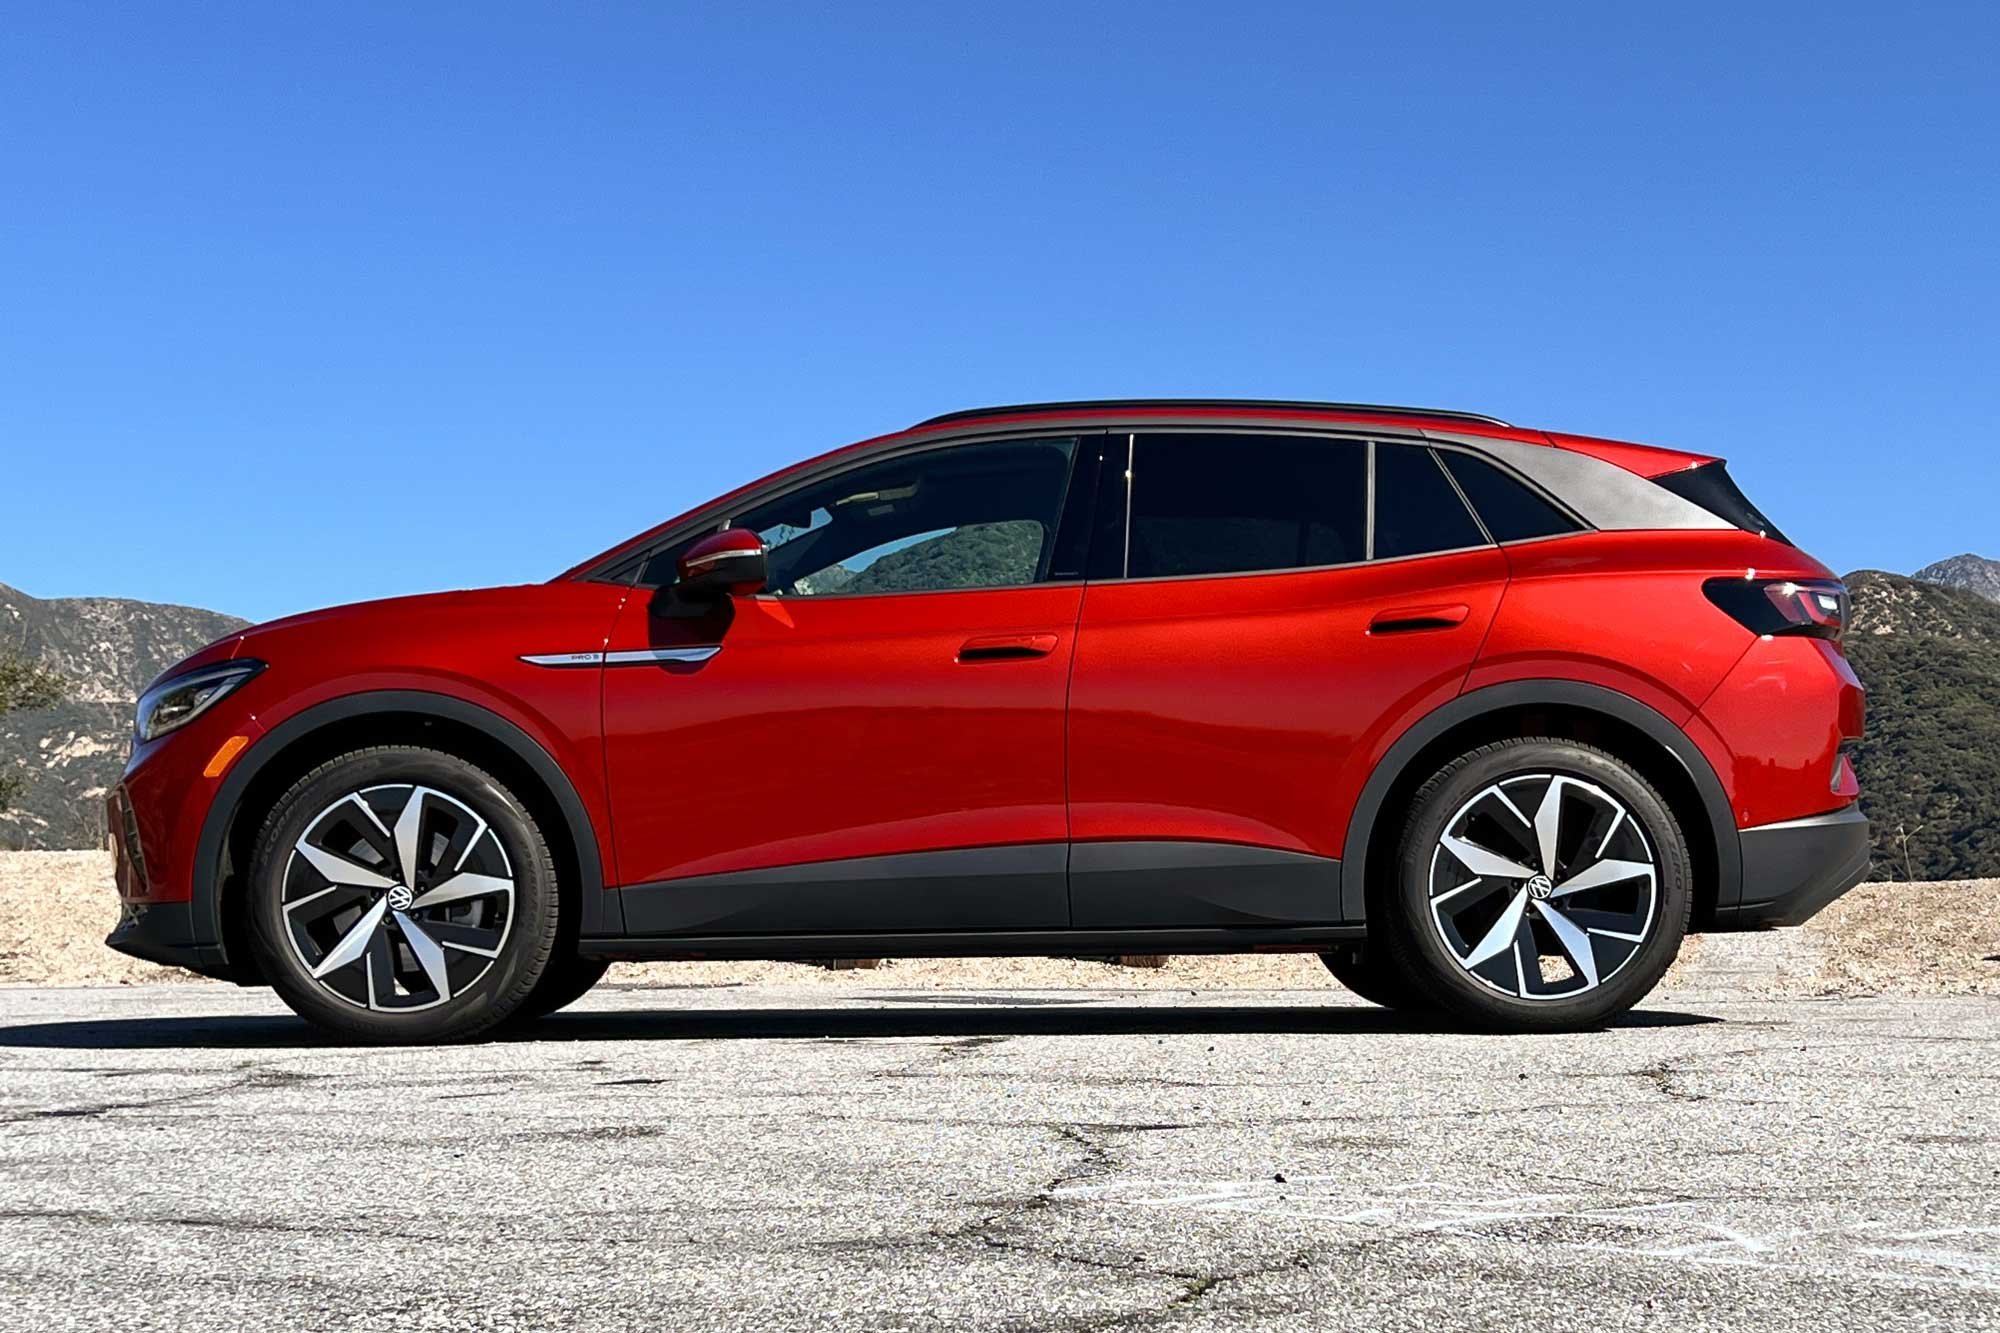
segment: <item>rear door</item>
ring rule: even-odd
[[[1072,674],[1069,720],[1072,915],[1077,928],[1249,926],[1340,921],[1339,863],[1348,815],[1389,728],[1457,693],[1505,586],[1507,566],[1428,447],[1300,434],[1157,431],[1123,437],[1128,485],[1093,546]]]
[[[856,466],[731,517],[727,525],[758,531],[770,549],[768,591],[690,618],[669,591],[632,598],[614,630],[604,677],[605,753],[627,930],[636,935],[840,932],[1059,927],[1067,924],[1064,703],[1081,597],[1080,569],[1058,559],[1058,527],[1075,460],[1086,453],[1075,436],[963,444]],[[672,552],[655,561],[656,582],[667,582]]]

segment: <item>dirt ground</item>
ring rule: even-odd
[[[1705,972],[1737,975],[1748,988],[1775,994],[1899,995],[2000,994],[2000,880],[1864,884],[1797,932],[1692,939],[1665,985],[1686,984]],[[836,970],[800,964],[734,963],[620,964],[610,973],[610,982],[662,986],[759,982],[860,987],[1065,987],[1282,989],[1328,985],[1329,977],[1311,954],[1173,957],[1156,969],[1057,959],[940,959],[884,961],[877,968]],[[99,852],[0,852],[0,984],[39,985],[201,983],[191,974],[126,958],[101,943],[117,917],[108,854]]]

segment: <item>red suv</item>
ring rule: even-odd
[[[140,700],[134,754],[111,803],[123,911],[113,948],[276,991],[314,1024],[369,1042],[457,1039],[555,1010],[580,996],[613,960],[1310,951],[1371,1001],[1502,1029],[1567,1029],[1601,1024],[1649,993],[1688,932],[1799,923],[1862,877],[1869,845],[1845,748],[1861,734],[1862,690],[1841,651],[1845,589],[1747,501],[1716,458],[1426,410],[1313,403],[1147,401],[1022,405],[953,414],[801,464],[704,505],[539,585],[394,599],[277,620],[209,646],[159,679]]]

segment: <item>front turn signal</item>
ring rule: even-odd
[[[233,763],[249,743],[249,737],[242,735],[231,735],[216,751],[203,770],[203,774],[206,778],[213,779],[221,777]]]

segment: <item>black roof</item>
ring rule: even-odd
[[[1025,414],[1129,408],[1164,409],[1196,408],[1289,409],[1399,415],[1473,422],[1503,426],[1511,424],[1488,415],[1442,409],[1376,404],[1309,401],[1185,398],[1088,400],[1014,404],[956,411],[935,416],[917,423],[917,428],[963,420]]]

